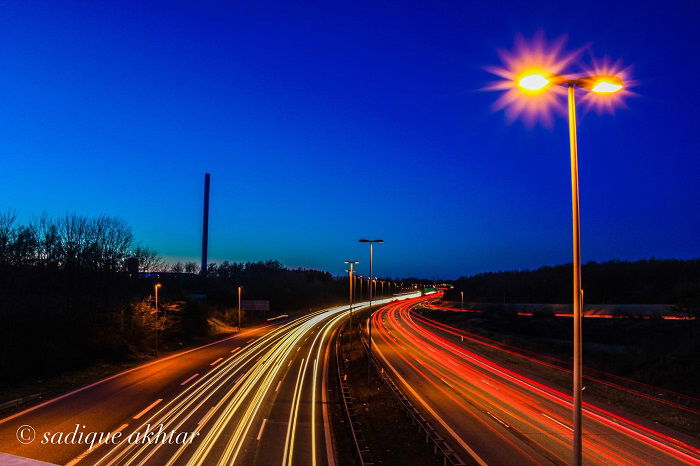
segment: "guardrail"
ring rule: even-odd
[[[0,404],[0,413],[10,410],[30,401],[40,398],[45,394],[43,392],[35,394],[13,400],[6,402]]]
[[[389,376],[382,364],[373,353],[370,355],[368,344],[366,337],[358,325],[358,332],[360,333],[365,352],[380,376],[381,378],[397,399],[410,419],[412,424],[416,425],[419,432],[422,432],[425,436],[426,443],[432,443],[434,454],[443,456],[443,465],[464,466],[466,464],[455,452],[446,441],[432,425],[414,405],[411,401],[393,381]]]
[[[364,466],[368,466],[375,465],[370,451],[361,429],[361,424],[358,419],[355,411],[354,402],[349,390],[348,381],[348,362],[345,358],[341,358],[339,349],[341,333],[343,326],[336,337],[335,348],[336,364],[341,397],[346,415],[352,435],[353,440],[360,464]]]

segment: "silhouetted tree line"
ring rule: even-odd
[[[316,270],[299,268],[286,268],[279,261],[270,260],[266,261],[241,263],[225,261],[219,264],[210,264],[208,268],[208,280],[210,289],[214,288],[219,292],[210,294],[211,299],[220,294],[224,303],[226,295],[235,298],[234,287],[239,285],[243,286],[244,299],[269,299],[273,311],[283,311],[287,310],[314,307],[337,303],[347,296],[347,281],[334,277],[328,272]]]
[[[244,299],[269,299],[273,311],[288,312],[345,302],[348,283],[323,271],[285,268],[277,261],[210,264],[206,278],[197,274],[198,266],[192,262],[167,266],[154,250],[138,245],[130,227],[121,219],[105,216],[94,218],[70,214],[55,219],[44,215],[25,225],[19,224],[12,212],[0,214],[0,393],[4,383],[30,378],[41,378],[73,368],[80,368],[98,361],[122,361],[154,353],[154,329],[159,328],[161,350],[178,348],[189,341],[207,336],[211,330],[207,320],[213,317],[231,325],[235,324],[236,286],[244,286]],[[154,312],[153,287],[156,282],[163,283],[159,295],[159,315]],[[245,323],[262,322],[262,313],[247,312]],[[138,273],[130,273],[134,258],[138,260]]]
[[[652,259],[632,262],[614,260],[606,262],[590,262],[582,266],[582,284],[585,294],[585,302],[595,304],[627,303],[634,304],[673,304],[686,309],[696,311],[700,305],[700,260],[658,260]],[[542,267],[535,270],[492,272],[461,278],[455,281],[455,292],[464,291],[465,301],[482,302],[537,303],[569,303],[572,298],[572,269],[570,263],[551,267]]]
[[[114,217],[104,216],[92,218],[71,213],[53,220],[45,214],[26,225],[17,224],[15,212],[0,213],[0,267],[11,267],[18,268],[37,267],[54,270],[73,270],[111,272],[126,271],[128,259],[136,259],[142,272],[162,269],[163,263],[155,251],[137,244],[131,229],[123,220]]]

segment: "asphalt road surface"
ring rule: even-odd
[[[290,464],[336,464],[326,396],[327,365],[330,343],[340,323],[349,316],[349,306],[341,306],[312,313],[289,322],[245,330],[239,334],[205,346],[154,361],[108,378],[0,420],[0,452],[58,464],[77,465],[132,465]],[[359,303],[354,309],[366,308],[366,303]],[[375,303],[389,303],[390,298]]]
[[[461,448],[465,456],[480,464],[571,464],[571,397],[559,388],[527,378],[512,369],[480,356],[461,344],[459,338],[426,325],[410,313],[412,307],[431,298],[427,297],[387,305],[373,314],[375,350],[399,385],[435,420],[435,425],[442,430],[455,448]],[[667,435],[649,427],[649,423],[632,422],[629,417],[606,411],[595,405],[586,403],[584,407],[584,464],[655,464],[700,464],[700,451],[693,442],[681,434]]]

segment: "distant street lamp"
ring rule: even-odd
[[[160,324],[158,314],[158,290],[163,286],[159,283],[154,285],[155,297],[155,319],[156,323],[155,332],[155,354],[158,358],[158,330]]]
[[[239,333],[241,329],[241,304],[242,290],[242,286],[238,286],[237,288],[238,294],[238,314],[237,329]]]
[[[347,260],[343,263],[349,264],[349,269],[345,271],[349,273],[349,294],[350,316],[350,325],[352,330],[353,320],[353,294],[354,268],[354,264],[359,264],[359,261],[353,260]]]
[[[462,291],[460,291],[461,299],[461,309],[464,310],[464,292]]]
[[[384,241],[380,239],[372,240],[364,239],[360,239],[359,242],[362,243],[369,243],[370,272],[369,279],[369,306],[370,312],[368,332],[369,334],[369,351],[370,357],[372,354],[372,312],[371,308],[372,306],[373,292],[372,288],[373,274],[373,246],[375,243],[383,245]]]

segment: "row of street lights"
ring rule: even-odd
[[[369,269],[370,273],[369,278],[369,304],[370,314],[368,331],[369,335],[368,342],[369,340],[369,351],[370,357],[372,354],[372,323],[371,312],[373,296],[373,286],[370,285],[373,283],[373,248],[374,244],[382,244],[385,242],[381,239],[370,240],[368,239],[360,239],[359,242],[362,243],[369,243]]]

